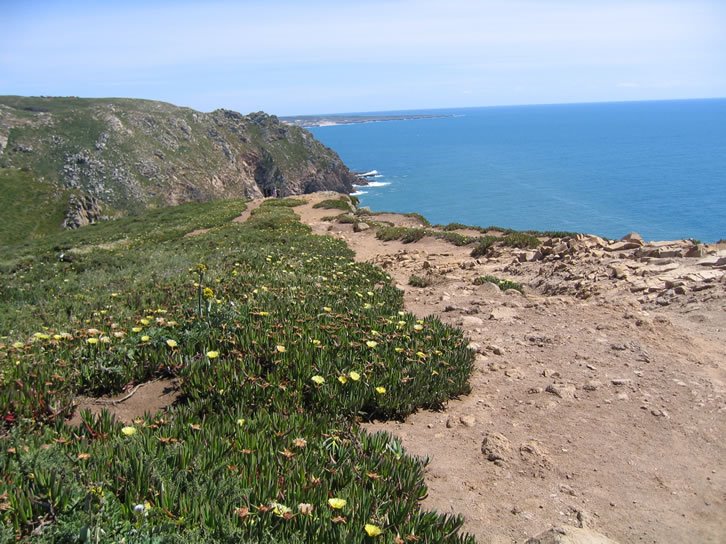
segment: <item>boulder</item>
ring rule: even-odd
[[[630,232],[621,239],[621,241],[635,243],[640,246],[644,245],[644,241],[642,237],[639,233],[635,232]]]

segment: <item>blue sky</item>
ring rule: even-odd
[[[715,97],[726,97],[726,0],[358,0],[255,0],[198,2],[137,0],[77,1],[0,0],[0,94],[100,96],[122,96],[157,99],[208,111],[222,106],[244,112],[264,110],[278,115],[521,104]]]

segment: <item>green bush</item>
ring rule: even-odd
[[[518,232],[508,234],[501,239],[501,244],[505,246],[523,249],[533,249],[538,247],[541,242],[536,236],[529,234]]]
[[[349,201],[345,197],[340,199],[329,199],[323,200],[313,205],[313,208],[322,209],[337,209],[345,211],[350,211],[350,205]]]
[[[490,249],[493,245],[499,238],[491,236],[482,236],[479,240],[470,255],[475,258],[488,255]]]
[[[405,243],[413,243],[418,241],[426,235],[427,231],[422,228],[414,228],[395,226],[383,226],[377,229],[376,236],[379,240],[386,241],[399,240]]]

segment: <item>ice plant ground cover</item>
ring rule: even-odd
[[[0,259],[0,508],[0,541],[67,542],[474,542],[459,532],[460,518],[421,510],[419,503],[426,493],[422,461],[408,456],[398,442],[386,434],[368,435],[358,425],[365,418],[401,418],[421,407],[439,407],[451,397],[467,392],[473,357],[460,332],[433,319],[420,320],[402,311],[402,296],[380,268],[355,262],[343,242],[313,234],[296,220],[290,200],[260,206],[245,224],[230,221],[245,209],[242,201],[187,205],[118,220],[5,249]],[[104,395],[160,376],[177,377],[183,396],[170,410],[121,424],[106,411],[95,417],[85,412],[78,427],[67,424],[77,394]],[[196,229],[210,229],[190,238],[184,234]]]

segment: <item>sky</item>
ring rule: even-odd
[[[216,1],[126,0],[0,0],[0,94],[99,97],[129,97],[162,100],[207,111],[223,107],[243,112],[260,111],[284,115],[554,103],[726,97],[726,0],[220,0]]]

